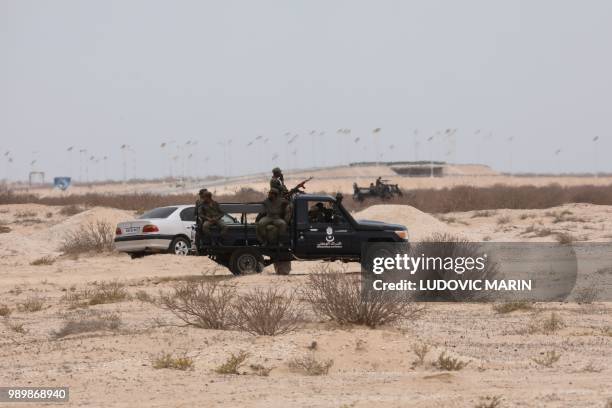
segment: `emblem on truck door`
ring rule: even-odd
[[[342,248],[342,242],[335,242],[334,231],[332,227],[328,226],[326,229],[326,233],[325,242],[321,242],[316,245],[317,248]]]

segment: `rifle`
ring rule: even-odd
[[[297,184],[295,187],[288,191],[287,196],[287,197],[291,197],[295,194],[298,193],[302,193],[306,183],[313,179],[312,175],[311,177],[308,178]]]

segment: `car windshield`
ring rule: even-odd
[[[176,212],[177,207],[160,207],[162,208],[157,208],[146,212],[139,217],[141,219],[163,219],[169,217],[175,210]]]

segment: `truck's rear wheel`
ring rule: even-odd
[[[276,261],[278,262],[274,262],[273,266],[274,266],[275,273],[279,275],[288,275],[291,271],[291,261]]]
[[[229,266],[230,271],[235,275],[241,275],[259,273],[263,270],[263,257],[258,251],[252,248],[242,248],[244,249],[239,249],[233,252],[230,259]]]

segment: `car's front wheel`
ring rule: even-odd
[[[191,245],[190,241],[184,237],[176,237],[170,245],[169,249],[169,253],[177,255],[184,256],[188,255],[190,251]]]

